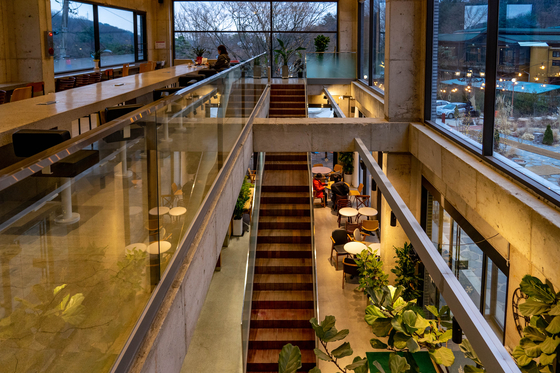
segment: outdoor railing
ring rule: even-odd
[[[306,73],[306,77],[309,79],[327,79],[325,80],[340,79],[354,80],[357,78],[356,63],[357,56],[355,52],[327,52],[323,53],[306,53],[305,57]]]
[[[250,60],[196,84],[13,165],[0,171],[0,241],[3,269],[0,314],[0,348],[5,357],[2,370],[13,372],[26,372],[35,370],[89,372],[128,371],[198,231],[203,228],[204,217],[218,197],[218,193],[235,161],[230,155],[238,154],[251,129],[255,108],[259,106],[265,86],[245,81],[241,71]]]

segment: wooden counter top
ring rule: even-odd
[[[179,76],[196,71],[201,67],[189,67],[185,64],[135,75],[109,80],[86,86],[6,104],[0,106],[0,146],[11,143],[12,133],[23,128],[32,129],[48,129],[70,123],[74,120],[90,114],[149,93],[155,90],[177,82]],[[56,101],[56,104],[44,105],[49,101]]]

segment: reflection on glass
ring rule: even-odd
[[[275,33],[273,36],[273,48],[274,54],[273,73],[273,77],[277,77],[282,75],[281,70],[283,63],[283,58],[275,51],[281,49],[277,39],[282,40],[286,49],[294,51],[289,55],[288,64],[290,77],[297,77],[297,73],[303,70],[303,63],[300,61],[309,60],[306,56],[313,56],[313,61],[318,61],[320,58],[328,67],[329,63],[341,63],[341,67],[346,67],[346,57],[351,55],[349,53],[339,62],[339,58],[335,58],[333,54],[327,52],[335,52],[337,44],[337,37],[336,33]],[[324,54],[317,54],[312,52],[315,50],[314,39],[320,35],[324,35],[330,39],[327,49]],[[309,75],[318,74],[315,70],[318,67],[315,65],[306,65],[307,76],[312,77]],[[355,66],[347,66],[353,70],[353,76],[355,79]],[[306,50],[295,51],[298,47],[302,47]],[[355,63],[355,54],[352,54],[353,58]]]
[[[90,69],[94,67],[93,56],[95,49],[93,21],[93,6],[89,4],[81,3],[73,1],[61,2],[51,1],[51,8],[52,28],[54,32],[54,69],[55,73],[84,69]]]
[[[560,102],[560,27],[560,11],[558,7],[551,7],[538,2],[531,4],[510,4],[501,0],[499,26],[499,50],[497,72],[497,85],[494,148],[494,155],[518,170],[541,183],[549,189],[560,193],[560,174],[559,127],[558,123]]]
[[[101,56],[101,66],[107,66],[120,64],[134,62],[135,58],[134,45],[134,16],[133,12],[99,6],[98,8],[99,20],[99,36]]]
[[[305,57],[305,61],[307,69],[307,78],[326,79],[334,79],[338,78],[356,80],[356,53],[348,53],[340,52],[338,53],[306,53]]]
[[[497,336],[501,339],[503,338],[503,331],[505,327],[505,314],[507,291],[507,277],[492,261],[488,259],[486,274],[486,284],[485,301],[484,314],[486,319],[495,331]]]
[[[146,42],[144,33],[145,29],[145,23],[144,25],[145,16],[139,15],[137,15],[137,36],[138,56],[138,60],[141,61],[145,60],[145,56],[144,54],[145,48],[145,44]]]
[[[325,31],[330,31],[332,32],[337,30],[337,2],[272,2],[273,31],[285,31],[289,32],[298,31],[316,32]]]
[[[479,148],[482,141],[483,111],[485,79],[486,47],[486,30],[488,11],[487,1],[469,1],[457,2],[448,0],[434,1],[434,12],[438,21],[434,33],[434,64],[432,80],[434,81],[433,89],[437,92],[432,98],[432,107],[431,120],[455,132]]]
[[[373,85],[383,91],[384,91],[385,50],[385,16],[386,0],[370,0],[374,3],[373,22],[372,49],[373,49],[372,74],[373,72],[372,79]]]
[[[144,114],[140,120],[117,131],[52,165],[49,170],[24,179],[0,192],[0,263],[1,267],[0,316],[0,341],[2,372],[108,372],[114,363],[193,221],[263,90],[264,85],[246,84],[241,78],[241,72],[237,68],[220,79],[212,80],[156,113]]]
[[[363,4],[363,10],[361,22],[360,27],[360,32],[362,36],[362,44],[360,50],[361,71],[360,72],[359,78],[364,80],[369,83],[370,77],[369,69],[370,51],[370,1],[366,0]]]

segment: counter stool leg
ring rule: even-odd
[[[77,223],[80,219],[80,214],[72,212],[72,195],[71,184],[72,182],[70,178],[67,179],[67,187],[61,192],[61,196],[63,213],[56,218],[54,223],[64,225]]]

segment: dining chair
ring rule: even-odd
[[[334,229],[331,234],[331,238],[332,244],[330,261],[332,266],[333,260],[333,253],[336,253],[336,270],[338,270],[338,256],[348,256],[349,254],[344,250],[344,246],[348,241],[348,237],[346,233],[346,230],[342,229]]]
[[[33,93],[32,87],[28,86],[26,87],[18,88],[14,89],[10,99],[10,103],[11,102],[19,101],[27,99],[32,98],[32,91]]]
[[[333,167],[333,171],[336,172],[342,173],[343,170],[343,166],[339,164],[337,164]]]
[[[2,90],[0,90],[0,104],[4,104],[5,103],[6,95],[6,91]]]
[[[341,214],[340,216],[340,209],[346,207],[350,207],[350,203],[348,199],[344,199],[340,198],[340,199],[337,198],[336,202],[337,208],[337,213],[338,218],[337,220],[339,229],[342,216]],[[350,218],[348,218],[347,221],[350,222]]]
[[[80,87],[85,86],[89,84],[89,74],[83,74],[76,77],[75,87]]]
[[[68,78],[63,78],[57,79],[56,84],[56,91],[58,92],[68,90],[74,88],[76,80],[76,78],[74,77],[66,77]]]
[[[314,190],[313,193],[313,203],[315,203],[315,199],[320,199],[321,201],[321,206],[324,207],[326,206],[324,196],[323,198],[316,196],[321,192],[317,190]]]
[[[342,288],[344,289],[345,282],[346,276],[347,274],[353,276],[359,276],[358,266],[354,260],[355,259],[349,258],[343,258],[343,269]]]
[[[376,233],[379,228],[379,221],[377,220],[363,220],[362,223],[362,230],[367,232],[371,232],[373,234],[371,235],[376,234]]]
[[[34,98],[36,94],[40,92],[41,92],[41,95],[44,95],[44,82],[40,81],[42,82],[38,82],[28,83],[27,85],[28,87],[32,87],[32,95]]]
[[[128,64],[123,64],[122,73],[122,77],[128,76],[129,74],[129,64],[127,63]]]
[[[97,72],[89,75],[89,84],[99,83],[101,80],[102,76],[102,72]]]
[[[350,197],[354,197],[362,194],[362,191],[364,186],[361,182],[356,190],[350,190],[349,193]]]
[[[370,205],[370,196],[368,195],[355,195],[354,197],[356,201],[356,208],[359,209],[362,207],[369,207]]]
[[[256,170],[251,170],[249,167],[248,169],[248,175],[252,184],[254,184],[256,179]]]
[[[140,71],[138,72],[143,73],[148,72],[152,70],[152,66],[151,63],[143,63],[145,64],[140,64]]]
[[[345,229],[348,235],[352,235],[355,230],[356,229],[360,229],[361,231],[362,225],[361,223],[346,223]]]
[[[103,75],[104,75],[106,80],[114,79],[114,69],[108,69],[104,71]]]

